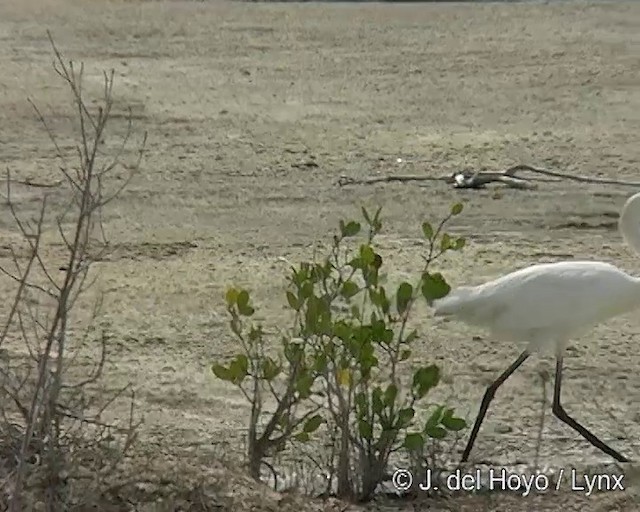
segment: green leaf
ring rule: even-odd
[[[442,406],[437,406],[433,412],[427,420],[425,424],[424,431],[426,432],[427,430],[440,424],[442,419],[444,406],[440,405]]]
[[[396,305],[398,313],[402,314],[406,311],[411,300],[413,295],[413,289],[412,285],[406,282],[404,282],[399,285],[396,296]]]
[[[369,335],[369,339],[376,341],[382,341],[385,337],[385,332],[386,326],[384,321],[378,318],[374,311],[371,316],[371,324],[368,330]]]
[[[234,364],[238,366],[242,372],[246,374],[248,371],[248,359],[246,355],[242,354],[238,354],[235,359],[232,363],[233,366]]]
[[[415,414],[415,410],[411,407],[407,407],[398,411],[397,422],[397,428],[400,429],[408,427],[413,419]]]
[[[385,315],[389,313],[391,303],[387,297],[385,288],[382,286],[379,287],[380,303],[380,307],[382,308],[383,312]]]
[[[371,226],[373,230],[373,233],[376,234],[380,232],[382,228],[382,223],[380,219],[380,213],[381,215],[382,206],[377,209],[371,224]]]
[[[315,371],[319,373],[324,373],[327,367],[328,362],[327,358],[327,354],[325,352],[321,352],[313,355],[313,364],[312,366]]]
[[[347,237],[351,237],[356,236],[360,232],[361,228],[361,224],[355,221],[350,221],[346,224],[341,220],[339,225],[340,227],[341,236],[346,238]]]
[[[374,264],[376,255],[372,247],[368,245],[362,245],[360,248],[360,258],[366,266],[370,266]]]
[[[406,336],[404,340],[404,343],[409,344],[413,342],[418,336],[418,334],[416,330],[413,330],[413,331],[409,333],[410,334]]]
[[[390,407],[395,401],[398,393],[398,389],[395,384],[391,383],[387,388],[384,394],[384,399],[383,401],[385,406]]]
[[[448,430],[457,432],[463,429],[467,426],[464,419],[453,416],[454,412],[454,408],[447,408],[444,412],[440,421],[440,424]]]
[[[367,396],[362,392],[358,392],[354,398],[354,402],[356,407],[356,411],[359,417],[364,417],[368,415],[368,405]]]
[[[346,281],[342,286],[340,293],[344,297],[348,299],[356,295],[360,290],[357,284],[352,281]]]
[[[433,273],[425,272],[422,277],[422,294],[429,304],[430,303],[435,300],[446,296],[450,292],[451,288],[445,280],[441,273]]]
[[[299,394],[300,398],[308,398],[311,394],[311,389],[314,382],[314,377],[304,372],[298,379],[295,386]]]
[[[233,306],[237,301],[238,295],[238,291],[234,288],[230,288],[226,290],[225,298],[228,305],[229,306]]]
[[[283,350],[285,357],[294,367],[300,362],[304,356],[304,352],[299,342],[292,341],[287,339],[288,338],[283,337]]]
[[[270,381],[274,379],[280,372],[281,368],[274,360],[267,356],[262,363],[262,376],[266,381]]]
[[[446,435],[446,431],[444,428],[437,426],[433,426],[426,429],[425,428],[425,433],[430,437],[436,439],[443,439]]]
[[[344,233],[346,228],[346,225],[343,219],[339,220],[339,230],[341,234],[342,237],[344,237]]]
[[[247,376],[248,372],[248,360],[247,356],[243,354],[239,354],[232,360],[229,366],[229,372],[233,382],[239,384]]]
[[[424,236],[427,240],[431,240],[432,239],[434,235],[434,231],[432,225],[428,222],[424,221],[422,225],[422,231]]]
[[[291,308],[292,309],[298,312],[301,306],[299,303],[298,299],[295,295],[295,294],[290,291],[286,291],[286,295],[288,303]]]
[[[376,386],[373,390],[371,396],[372,409],[373,413],[378,415],[383,411],[384,405],[382,398],[382,391],[380,387]]]
[[[446,233],[443,233],[441,239],[440,247],[441,251],[445,251],[451,248],[452,247],[452,243],[450,235]]]
[[[403,447],[410,451],[416,451],[421,450],[424,446],[424,440],[423,436],[419,433],[407,433],[403,443]]]
[[[451,209],[451,214],[455,216],[455,215],[459,215],[463,210],[463,204],[461,203],[457,203],[453,205]]]
[[[361,211],[364,218],[367,223],[367,224],[371,225],[371,221],[372,222],[369,214],[365,207],[361,207]]]
[[[238,293],[236,302],[237,304],[239,309],[241,309],[244,307],[248,306],[249,301],[250,297],[248,292],[246,290],[242,290]]]
[[[238,305],[238,310],[241,315],[246,316],[252,316],[255,311],[253,307],[246,305],[242,306]]]
[[[467,427],[466,421],[464,419],[456,417],[452,417],[448,418],[443,418],[441,424],[448,430],[456,432],[460,431]]]
[[[413,388],[417,397],[422,398],[434,387],[439,383],[440,377],[440,373],[439,368],[435,365],[431,365],[419,369],[414,373],[413,380]]]
[[[309,433],[305,432],[300,432],[294,436],[294,439],[300,442],[305,442],[309,441],[310,437]]]
[[[405,349],[401,351],[399,359],[400,362],[408,360],[412,353],[410,349]]]
[[[376,270],[380,269],[383,263],[383,261],[382,257],[378,254],[376,253],[374,257],[374,260],[372,265]]]
[[[226,381],[232,381],[231,373],[230,373],[229,369],[222,365],[216,363],[211,366],[211,369],[215,376],[220,379]]]
[[[358,431],[360,436],[365,439],[368,440],[372,439],[373,435],[373,430],[371,424],[365,420],[358,420]]]
[[[304,425],[303,431],[307,433],[312,433],[318,429],[320,425],[325,421],[320,415],[314,415],[307,420]]]
[[[313,282],[309,281],[305,281],[307,282],[302,283],[299,294],[301,299],[307,299],[311,297],[313,295],[314,291],[314,287]]]
[[[336,374],[338,383],[340,386],[347,387],[351,385],[352,381],[352,371],[348,368],[342,368],[337,370]]]
[[[249,304],[250,297],[248,292],[246,290],[242,290],[237,293],[236,302],[238,310],[241,315],[247,316],[251,316],[254,312],[254,310]]]
[[[333,326],[333,335],[343,341],[347,341],[351,338],[353,331],[352,326],[347,323],[343,321],[336,321]]]
[[[353,268],[354,270],[361,269],[366,266],[365,265],[361,258],[359,256],[351,259],[347,264]]]

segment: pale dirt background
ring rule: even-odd
[[[338,177],[396,173],[440,175],[463,167],[501,169],[519,162],[588,175],[638,180],[640,154],[640,4],[633,2],[534,4],[439,4],[407,5],[304,4],[281,5],[184,2],[119,2],[52,0],[43,2],[2,2],[0,13],[0,159],[18,178],[54,178],[53,150],[26,100],[29,95],[40,105],[63,136],[68,129],[66,92],[52,70],[47,27],[67,57],[85,61],[88,94],[99,94],[102,69],[115,68],[118,109],[132,105],[137,129],[150,131],[144,170],[106,214],[106,232],[118,249],[113,258],[100,264],[97,290],[107,293],[101,323],[115,341],[106,379],[110,389],[132,380],[145,415],[143,449],[168,464],[184,463],[199,472],[240,450],[246,407],[239,393],[209,377],[210,362],[233,353],[222,298],[226,285],[247,286],[272,333],[282,321],[285,266],[277,258],[308,259],[341,218],[358,215],[360,205],[383,206],[385,229],[382,245],[394,279],[409,275],[421,263],[420,221],[439,218],[455,200],[465,202],[465,211],[451,226],[469,240],[464,252],[443,263],[452,284],[473,283],[536,262],[585,257],[614,262],[636,274],[639,265],[616,231],[616,213],[633,189],[545,184],[536,192],[494,188],[483,191],[455,191],[442,183],[337,187]],[[631,314],[596,329],[573,346],[566,361],[564,401],[567,410],[624,453],[637,458],[640,448],[639,318]],[[518,346],[495,346],[488,337],[456,323],[432,322],[425,307],[416,316],[425,333],[414,354],[416,364],[436,360],[448,377],[442,395],[453,393],[462,413],[473,419],[486,384],[517,356]],[[553,368],[550,359],[528,362],[499,392],[472,456],[498,465],[533,460],[542,389],[536,377],[540,368]],[[519,500],[501,495],[476,498],[490,510],[637,509],[613,495],[588,499],[568,492]],[[549,415],[540,458],[551,467],[607,462],[606,458]],[[3,206],[0,228],[4,258],[16,232]],[[22,208],[35,208],[40,190],[21,190]],[[451,509],[479,506],[475,498],[458,498]],[[61,249],[49,247],[51,259]],[[116,133],[125,127],[118,118]]]

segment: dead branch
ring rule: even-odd
[[[592,184],[615,185],[619,186],[640,187],[640,182],[633,182],[621,180],[617,180],[598,178],[564,173],[537,168],[531,166],[526,164],[519,164],[508,169],[505,173],[506,175],[513,176],[519,171],[528,171],[537,174],[559,178],[558,180],[543,180],[546,181],[556,181],[567,180]]]
[[[41,188],[54,188],[60,186],[63,182],[62,180],[58,180],[50,183],[44,182],[40,182],[29,179],[23,180],[14,179],[12,179],[12,184],[18,184],[32,187]]]
[[[468,170],[456,171],[449,175],[434,176],[414,175],[393,175],[369,177],[358,179],[342,175],[336,183],[341,187],[346,185],[386,183],[392,182],[431,181],[441,181],[452,185],[456,188],[480,189],[491,183],[500,183],[510,188],[530,190],[538,188],[534,182],[559,182],[566,180],[591,184],[611,185],[640,188],[640,182],[635,182],[598,178],[571,174],[538,168],[525,164],[519,164],[502,171]],[[517,176],[519,171],[527,172],[539,175],[551,177],[556,179],[543,178],[532,176]]]
[[[75,365],[79,351],[88,341],[88,331],[78,336],[74,314],[77,299],[95,282],[87,277],[91,266],[108,245],[102,224],[102,208],[123,190],[122,176],[107,194],[106,179],[115,168],[126,170],[125,185],[138,170],[144,151],[145,136],[134,163],[127,165],[121,161],[132,132],[131,116],[128,120],[126,136],[110,159],[97,150],[107,135],[113,101],[112,93],[114,73],[105,73],[103,95],[95,112],[86,99],[82,86],[84,68],[65,61],[47,31],[55,56],[54,69],[67,85],[73,97],[78,141],[74,153],[65,156],[44,115],[34,102],[29,100],[55,149],[62,179],[54,184],[15,180],[7,170],[6,202],[23,243],[30,250],[27,259],[11,251],[14,269],[0,268],[0,273],[10,278],[17,288],[10,313],[0,333],[0,344],[11,335],[21,341],[28,354],[27,363],[20,367],[0,368],[1,383],[0,392],[11,400],[0,403],[0,419],[14,420],[18,411],[22,421],[10,459],[12,466],[8,471],[11,475],[8,481],[10,511],[24,510],[26,491],[33,488],[33,457],[39,461],[38,485],[46,510],[66,510],[66,475],[91,460],[95,475],[94,482],[112,472],[136,438],[138,422],[134,420],[134,393],[132,391],[129,423],[120,429],[102,420],[104,413],[130,386],[105,396],[91,394],[88,388],[101,378],[107,355],[106,334],[98,340],[100,350],[93,360],[94,367],[74,384],[66,372]],[[50,212],[47,191],[42,197],[39,215],[35,221],[24,220],[12,197],[11,186],[16,183],[45,188],[62,187],[67,201],[57,212]],[[43,234],[48,228],[66,250],[64,266],[48,260]],[[99,456],[98,452],[112,443],[115,433],[123,438],[118,457],[112,455]],[[95,320],[102,298],[101,294],[90,317]]]
[[[501,183],[510,188],[529,190],[533,190],[537,189],[537,184],[531,182],[526,179],[520,178],[510,175],[507,171],[503,173],[493,172],[477,172],[461,171],[463,172],[454,173],[449,181],[452,182],[455,188],[459,188],[480,189],[491,183]]]

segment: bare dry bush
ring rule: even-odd
[[[83,66],[66,61],[48,33],[55,57],[54,70],[71,93],[75,140],[62,142],[36,104],[29,100],[54,146],[60,177],[58,182],[33,188],[34,184],[15,181],[8,170],[4,203],[17,228],[18,240],[10,249],[10,256],[0,263],[0,273],[16,286],[9,312],[0,329],[0,345],[3,357],[0,363],[0,487],[3,491],[0,502],[8,510],[81,510],[87,496],[113,482],[115,471],[135,441],[138,422],[135,418],[133,394],[129,387],[110,393],[99,392],[99,384],[108,355],[109,335],[95,327],[102,300],[97,299],[89,315],[78,301],[96,279],[94,263],[99,262],[109,250],[102,220],[104,208],[119,195],[139,169],[145,148],[146,133],[134,151],[129,148],[133,128],[130,114],[123,135],[119,138],[111,134],[114,126],[113,71],[104,74],[104,87],[101,97],[94,101],[86,97],[83,87]],[[130,418],[120,426],[103,420],[105,411],[113,402],[128,397],[130,401]],[[39,206],[35,218],[29,218],[29,209],[35,201]],[[15,189],[26,185],[33,196],[24,201],[25,193]]]

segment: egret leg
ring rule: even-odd
[[[588,430],[567,414],[560,402],[563,360],[562,357],[558,357],[556,363],[556,374],[554,390],[553,405],[552,409],[555,416],[563,422],[571,427],[578,432],[588,441],[594,446],[615,459],[619,462],[628,462],[628,459],[604,443]]]
[[[529,357],[529,353],[526,349],[512,365],[511,365],[488,387],[483,397],[478,415],[476,419],[468,442],[462,456],[462,462],[466,462],[472,449],[481,426],[490,404],[497,390],[525,361]]]

